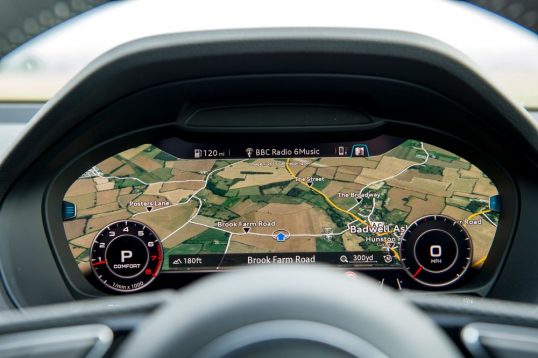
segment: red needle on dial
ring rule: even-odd
[[[107,261],[105,260],[101,260],[103,261],[99,261],[91,264],[92,266],[96,266],[106,264]]]
[[[416,278],[422,271],[424,267],[422,266],[421,265],[413,275],[413,278]]]

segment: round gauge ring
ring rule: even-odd
[[[90,251],[90,262],[93,272],[99,281],[112,290],[122,292],[130,292],[139,290],[150,284],[159,274],[163,260],[162,244],[156,233],[144,224],[133,220],[124,220],[111,223],[99,232],[93,241]]]
[[[441,215],[431,215],[419,219],[409,225],[401,239],[400,248],[400,254],[403,266],[408,275],[416,281],[424,285],[432,287],[443,287],[454,283],[464,276],[471,263],[473,253],[472,240],[467,232],[458,221],[447,216]]]

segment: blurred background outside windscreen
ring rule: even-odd
[[[416,0],[394,1],[379,0],[365,1],[358,0],[348,1],[341,0],[321,1],[292,0],[254,1],[235,0],[227,1],[132,0],[112,2],[73,19],[37,37],[0,61],[0,102],[46,101],[90,62],[103,53],[118,45],[136,39],[153,35],[178,32],[231,28],[299,26],[375,28],[405,30],[427,35],[448,43],[467,55],[481,68],[483,72],[516,100],[528,108],[538,109],[538,36],[512,22],[467,3],[441,0]]]

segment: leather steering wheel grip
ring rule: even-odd
[[[128,338],[118,353],[119,357],[147,356],[160,358],[179,357],[275,357],[301,356],[316,357],[456,357],[462,356],[446,335],[427,316],[405,301],[404,297],[386,288],[381,289],[376,282],[365,276],[359,275],[356,279],[325,266],[283,266],[254,267],[212,276],[178,292],[173,298],[146,321]]]

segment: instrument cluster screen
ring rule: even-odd
[[[417,284],[426,287],[443,287],[457,284],[470,270],[478,270],[487,258],[499,222],[500,198],[496,186],[479,168],[454,153],[421,141],[384,135],[367,141],[298,145],[222,144],[195,144],[172,138],[141,145],[116,154],[88,169],[70,186],[62,202],[63,222],[69,247],[82,272],[93,276],[103,285],[115,291],[136,291],[149,285],[160,273],[228,270],[241,265],[282,264],[329,264],[347,270],[396,270]]]

